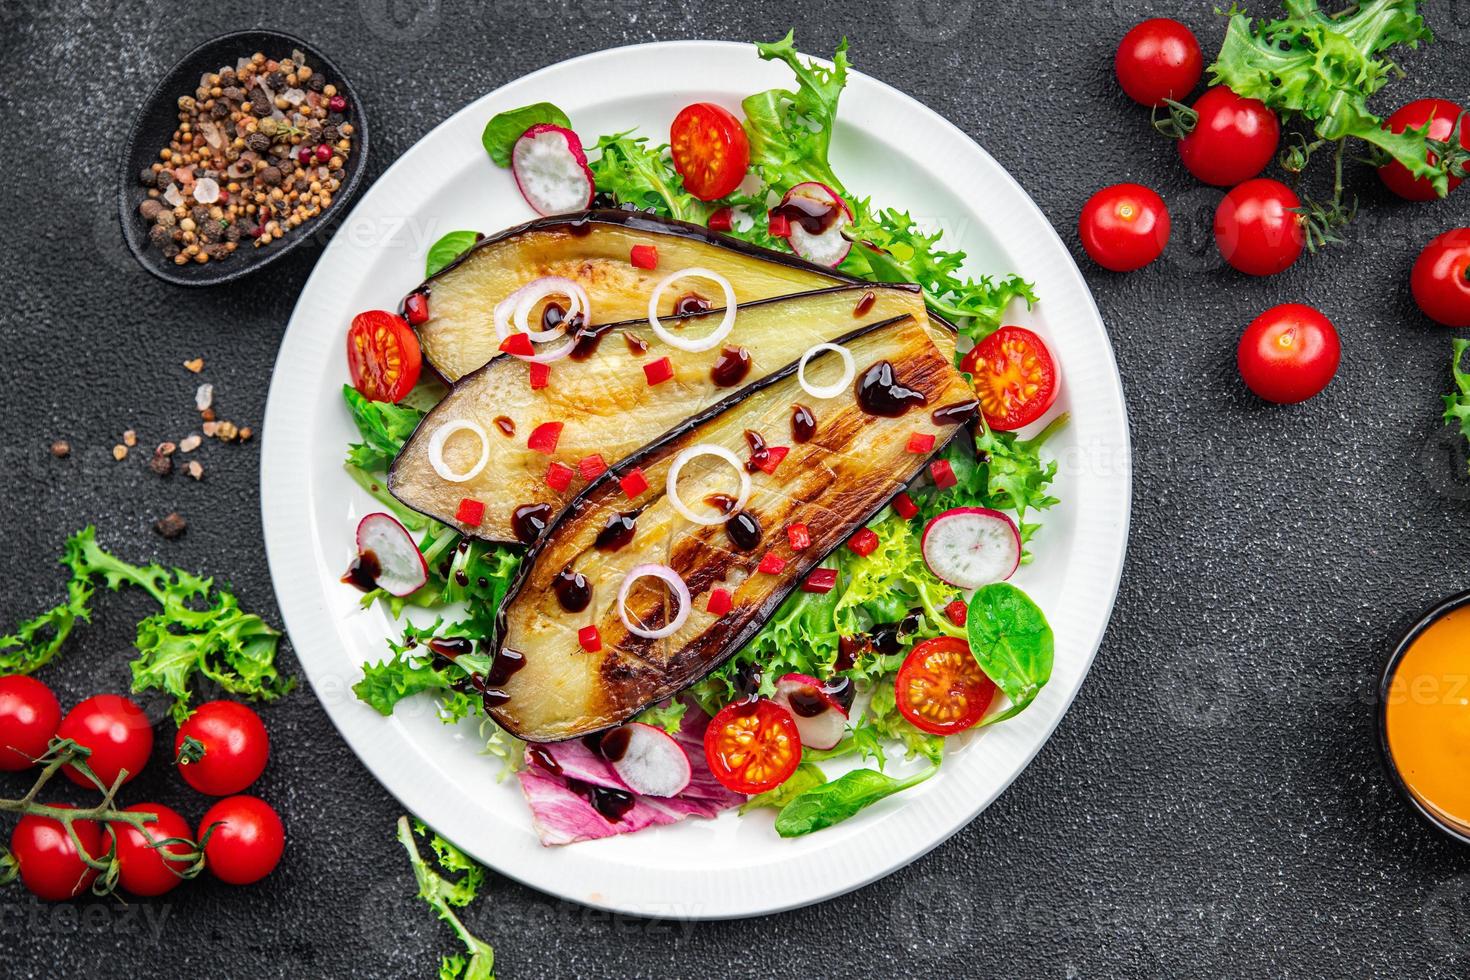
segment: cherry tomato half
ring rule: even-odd
[[[31,767],[34,760],[44,754],[52,737],[56,734],[61,718],[60,706],[55,696],[44,683],[25,675],[0,676],[0,771],[20,771]]]
[[[966,640],[950,636],[942,636],[918,643],[906,657],[895,679],[895,693],[898,710],[908,721],[925,732],[940,735],[956,734],[976,725],[989,710],[997,692],[997,685],[982,671]]]
[[[1238,347],[1238,365],[1242,379],[1251,390],[1263,399],[1282,404],[1301,403],[1322,391],[1334,376],[1340,363],[1341,349],[1337,332],[1328,318],[1310,306],[1292,303],[1276,306],[1259,315],[1245,330]]]
[[[1203,61],[1201,49],[1195,36],[1183,23],[1167,18],[1153,18],[1136,25],[1122,38],[1115,57],[1115,69],[1121,87],[1135,102],[1152,107],[1164,106],[1166,99],[1182,100],[1194,90],[1202,75]]]
[[[1412,292],[1416,302],[1425,315],[1443,325],[1453,327],[1470,327],[1470,228],[1459,228],[1446,233],[1433,240],[1421,253],[1414,266],[1411,281]]]
[[[1286,184],[1267,178],[1258,178],[1241,184],[1230,191],[1217,207],[1214,223],[1215,240],[1222,256],[1234,269],[1253,276],[1267,276],[1282,272],[1299,258],[1305,246],[1305,236],[1301,215],[1292,209],[1301,208],[1301,200]]]
[[[675,169],[683,178],[686,189],[698,199],[706,201],[716,200],[732,192],[743,181],[749,162],[749,143],[740,121],[726,109],[713,103],[701,102],[686,106],[675,118],[671,126],[670,151]]]
[[[783,783],[797,768],[802,752],[799,733],[794,719],[787,710],[768,698],[729,703],[711,720],[704,737],[705,754],[712,773],[720,783],[733,791],[751,795],[767,791]]]
[[[124,813],[154,813],[157,818],[145,823],[146,833],[126,823],[109,823],[103,833],[102,848],[104,853],[112,848],[115,840],[120,884],[127,891],[139,897],[152,897],[167,893],[183,881],[181,874],[191,865],[194,849],[189,843],[173,843],[153,846],[169,839],[192,840],[190,827],[182,816],[170,808],[157,803],[144,803],[126,807]]]
[[[214,796],[227,796],[239,793],[251,785],[263,772],[269,756],[269,736],[258,715],[246,705],[222,700],[203,704],[179,727],[174,746],[179,771],[186,782],[196,790]],[[203,745],[204,755],[194,761],[179,755],[189,737]]]
[[[421,352],[417,338],[406,321],[391,311],[375,310],[361,313],[354,317],[347,336],[347,355],[350,374],[354,386],[362,395],[370,400],[396,403],[404,398],[416,384],[421,370]]]
[[[1190,173],[1203,182],[1218,186],[1232,186],[1257,176],[1265,169],[1276,153],[1280,136],[1280,123],[1275,113],[1259,100],[1241,98],[1225,86],[1207,89],[1193,105],[1198,118],[1194,129],[1177,143],[1181,160]]]
[[[1120,183],[1099,190],[1086,202],[1079,218],[1079,235],[1085,250],[1099,265],[1116,272],[1130,271],[1146,266],[1161,255],[1170,237],[1171,220],[1163,199],[1151,189],[1135,183]]]
[[[117,695],[97,695],[78,704],[65,716],[58,727],[57,737],[70,739],[92,751],[86,763],[103,784],[110,787],[121,771],[127,770],[126,783],[134,779],[147,763],[153,744],[153,729],[143,710],[133,700]],[[69,765],[63,770],[74,783],[86,787],[94,785],[73,766]]]
[[[991,428],[1008,431],[1022,428],[1041,417],[1054,404],[1058,391],[1057,373],[1051,354],[1042,339],[1031,331],[1015,326],[1004,326],[979,343],[962,358],[961,370],[972,375],[983,418]]]
[[[251,884],[264,878],[277,866],[284,851],[285,835],[283,824],[275,810],[268,804],[254,796],[238,795],[218,801],[201,820],[197,839],[203,841],[209,835],[204,847],[206,866],[215,877],[227,883],[239,885]]]
[[[28,814],[21,817],[11,835],[10,848],[19,869],[20,877],[26,888],[39,898],[48,901],[62,901],[79,895],[89,887],[99,873],[84,863],[75,844],[60,821],[47,817]],[[101,845],[101,830],[94,821],[78,821],[74,825],[78,839],[90,858],[101,859],[106,852]],[[70,804],[54,803],[49,805],[57,808],[74,809]]]
[[[1409,103],[1397,110],[1384,122],[1384,127],[1395,133],[1402,133],[1409,129],[1419,130],[1429,125],[1428,138],[1446,142],[1453,132],[1462,112],[1461,107],[1451,101],[1440,99],[1421,99]],[[1394,161],[1378,169],[1379,176],[1387,187],[1401,198],[1414,201],[1431,201],[1440,198],[1428,179],[1414,177],[1403,164]],[[1460,146],[1470,149],[1470,135],[1465,124],[1460,124],[1459,140]],[[1451,193],[1462,183],[1463,178],[1450,177],[1448,188]],[[1426,161],[1432,165],[1439,159],[1436,154],[1428,152]]]

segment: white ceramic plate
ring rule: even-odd
[[[846,185],[946,230],[947,240],[967,250],[973,273],[1019,272],[1035,282],[1042,301],[1035,311],[1013,310],[1010,318],[1043,334],[1063,367],[1064,386],[1058,409],[1072,412],[1073,421],[1052,443],[1062,465],[1054,490],[1063,503],[1049,513],[1034,547],[1038,559],[1015,578],[1044,608],[1057,635],[1053,680],[1025,713],[955,747],[938,776],[827,831],[791,841],[776,837],[768,813],[722,817],[553,849],[539,845],[515,779],[498,782],[499,761],[479,755],[473,726],[440,725],[428,697],[408,700],[387,720],[356,700],[350,690],[365,659],[381,660],[394,627],[382,611],[359,611],[358,592],[338,582],[353,553],[353,528],[361,514],[377,509],[341,469],[345,445],[356,436],[339,391],[347,378],[343,336],[355,312],[392,307],[422,278],[425,251],[443,232],[463,228],[493,232],[532,217],[507,172],[494,167],[479,144],[483,124],[496,112],[544,99],[562,106],[584,138],[633,127],[661,142],[673,115],[687,102],[711,99],[735,110],[750,92],[792,84],[787,68],[758,60],[751,45],[679,41],[598,52],[538,71],[474,102],[409,149],[363,197],[325,252],[298,301],[279,353],[266,412],[261,497],[269,562],[282,614],[301,664],[330,716],[369,770],[413,812],[490,866],[536,888],[572,901],[632,914],[704,918],[748,916],[803,906],[855,889],[908,864],[955,833],[997,797],[1041,748],[1079,689],[1108,623],[1123,561],[1129,516],[1131,465],[1123,396],[1109,341],[1082,277],[1050,225],[1016,182],[961,131],[909,97],[873,79],[853,74],[844,95],[832,158]]]

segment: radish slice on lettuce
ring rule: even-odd
[[[926,566],[942,581],[963,589],[977,589],[985,585],[1009,579],[1019,566],[1022,552],[1020,532],[1013,520],[1004,513],[986,508],[967,507],[948,510],[931,519],[923,532],[921,550]]]
[[[511,169],[521,194],[534,210],[541,215],[552,215],[580,210],[589,207],[594,193],[594,181],[580,139],[571,130],[551,124],[539,124],[527,130],[514,144],[511,156]]]
[[[599,749],[617,775],[634,793],[644,796],[667,798],[683,792],[690,782],[692,775],[690,760],[678,743],[663,730],[643,723],[633,722],[608,731],[601,738]]]
[[[824,750],[834,748],[842,738],[848,717],[847,711],[819,679],[804,674],[790,673],[777,680],[773,701],[787,709],[795,721],[802,745],[817,750]]]
[[[359,522],[356,532],[356,542],[360,562],[371,557],[370,568],[375,564],[377,569],[374,579],[377,586],[397,597],[405,597],[423,587],[428,581],[427,564],[409,532],[398,520],[386,513],[379,512],[367,515]]]
[[[783,198],[779,207],[790,223],[786,239],[794,251],[805,259],[827,267],[836,267],[847,257],[852,244],[842,233],[853,222],[853,214],[847,203],[831,187],[815,182],[805,182],[792,187]],[[814,230],[808,230],[805,224],[810,224]]]

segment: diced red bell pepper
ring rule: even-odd
[[[948,604],[945,608],[946,615],[950,618],[953,624],[961,627],[965,626],[967,618],[967,606],[963,601],[956,599]]]
[[[636,468],[619,479],[620,486],[626,496],[632,499],[637,497],[648,489],[647,480],[640,468]]]
[[[879,541],[877,534],[869,528],[863,528],[851,537],[847,543],[850,550],[861,557],[865,557],[869,555],[878,547]]]
[[[554,453],[565,423],[560,422],[545,422],[535,427],[529,435],[527,444],[528,448],[534,451],[549,455]]]
[[[578,466],[583,479],[589,482],[595,479],[608,469],[607,465],[599,454],[592,454],[579,461]]]
[[[549,383],[550,365],[543,363],[529,363],[529,374],[530,386],[532,390],[538,390],[546,388]]]
[[[787,564],[786,560],[773,553],[768,553],[763,556],[756,571],[766,574],[779,574]]]
[[[810,546],[811,538],[808,527],[803,523],[794,523],[786,527],[789,542],[793,551],[800,551]]]
[[[481,501],[469,497],[461,499],[456,512],[456,519],[459,523],[469,526],[477,527],[481,525],[486,505]]]
[[[909,520],[916,516],[919,512],[918,506],[906,492],[901,492],[893,501],[893,507],[895,511],[902,519]]]
[[[416,326],[427,322],[430,317],[428,298],[424,292],[414,292],[405,297],[404,308],[406,318],[410,324]]]
[[[953,471],[951,464],[947,460],[939,459],[931,462],[929,467],[931,475],[937,487],[941,489],[947,489],[953,487],[957,484],[957,478]]]
[[[730,231],[733,226],[733,210],[729,207],[721,207],[711,214],[708,221],[708,228],[712,230],[726,232]]]
[[[559,493],[566,492],[570,486],[575,471],[570,467],[558,462],[552,462],[548,468],[545,481],[548,486]]]
[[[637,268],[649,270],[655,269],[658,264],[657,246],[645,244],[633,245],[630,251],[630,260],[632,265]]]
[[[525,333],[515,333],[506,338],[499,347],[499,351],[518,356],[528,357],[534,355],[535,351],[531,341]]]
[[[935,444],[935,435],[915,432],[909,438],[906,449],[909,453],[922,454],[930,452]]]
[[[591,653],[599,652],[603,648],[599,630],[594,624],[579,629],[578,634],[579,643],[584,650]]]
[[[753,458],[757,466],[765,474],[772,474],[786,457],[790,451],[789,447],[781,446],[771,446],[765,448],[758,458]]]
[[[825,594],[829,592],[835,587],[838,577],[837,569],[821,568],[816,568],[808,577],[801,587],[802,591],[810,593]]]
[[[710,592],[706,611],[713,615],[722,616],[729,612],[732,607],[732,596],[726,589],[716,588]]]
[[[788,218],[784,215],[778,214],[769,215],[768,226],[769,233],[774,237],[786,239],[790,233],[790,226]]]
[[[674,373],[670,358],[666,356],[655,361],[644,364],[642,368],[649,386],[654,386],[672,378]]]

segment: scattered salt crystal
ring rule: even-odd
[[[219,184],[213,178],[204,177],[196,181],[193,191],[193,198],[201,204],[212,204],[218,201],[220,192]]]
[[[197,460],[189,462],[186,468],[188,475],[197,481],[203,478],[203,467]]]
[[[183,199],[176,184],[171,183],[162,196],[165,201],[173,207],[177,207],[183,203]]]
[[[196,409],[202,412],[208,409],[212,406],[214,393],[213,385],[209,383],[199,385],[195,397]]]
[[[202,423],[202,429],[206,437],[215,437],[218,427],[218,423],[214,421],[206,421]]]
[[[299,88],[288,88],[283,95],[284,99],[292,106],[299,106],[305,99],[305,91]]]
[[[192,452],[200,446],[202,439],[198,434],[190,434],[181,440],[178,445],[179,451],[185,453]]]

